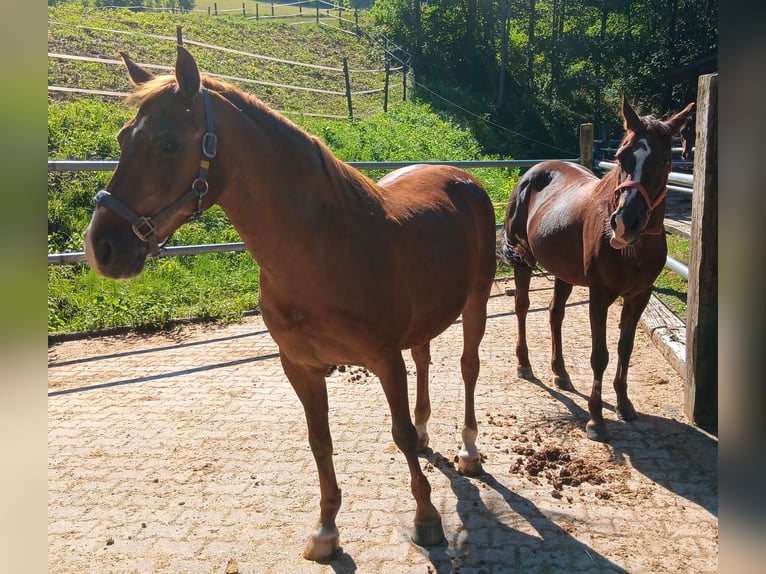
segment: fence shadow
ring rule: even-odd
[[[566,530],[547,517],[532,501],[512,491],[488,472],[483,472],[477,477],[469,478],[460,474],[453,465],[444,463],[444,456],[429,449],[422,456],[447,477],[457,500],[456,510],[463,527],[458,533],[451,533],[450,545],[444,544],[423,551],[427,553],[437,573],[441,574],[462,571],[480,571],[487,567],[485,561],[502,561],[509,571],[527,571],[531,572],[554,571],[560,572],[575,571],[604,571],[623,573],[627,571],[569,534]],[[489,488],[499,494],[507,506],[507,511],[513,512],[524,520],[536,531],[537,535],[531,535],[510,527],[497,517],[507,512],[502,508],[488,508],[481,496],[481,488]]]

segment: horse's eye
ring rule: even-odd
[[[160,143],[160,150],[164,153],[169,153],[167,154],[173,153],[177,151],[179,146],[177,141],[167,138],[163,138]]]

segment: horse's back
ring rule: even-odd
[[[506,208],[501,254],[506,263],[533,267],[539,264],[557,275],[559,262],[564,261],[563,266],[576,271],[561,269],[560,273],[576,283],[583,282],[578,276],[582,269],[583,245],[583,226],[585,222],[585,214],[593,195],[593,191],[599,180],[591,171],[577,164],[555,160],[550,160],[536,165],[525,173],[514,188]]]
[[[494,243],[494,211],[491,200],[482,184],[470,174],[453,166],[420,164],[403,168],[390,173],[378,182],[384,190],[388,215],[399,226],[401,236],[410,239],[428,234],[433,240],[419,242],[423,249],[439,249],[438,242],[453,245],[457,253],[462,245],[480,250],[483,246],[485,254],[489,253],[486,243],[490,240]]]

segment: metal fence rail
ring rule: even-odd
[[[348,165],[361,170],[380,169],[390,170],[417,164],[449,165],[465,169],[476,168],[507,168],[511,167],[528,168],[547,160],[543,159],[523,160],[428,161],[416,162],[411,161],[387,162],[347,162]],[[165,247],[156,257],[166,257],[207,253],[237,252],[246,250],[243,242]],[[90,160],[48,160],[48,172],[83,171],[114,171],[119,161]],[[84,251],[48,254],[48,265],[77,264],[86,260]],[[668,181],[678,185],[668,185],[668,190],[692,194],[693,176],[686,174],[671,172]],[[667,255],[666,267],[688,280],[688,266]],[[602,161],[597,164],[598,168],[605,170],[613,169],[617,164]],[[560,160],[576,162],[576,158]],[[503,225],[497,225],[498,230]]]

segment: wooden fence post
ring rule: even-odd
[[[594,135],[594,125],[591,123],[585,123],[580,125],[580,148],[579,163],[583,166],[589,169],[593,169],[593,157]]]
[[[319,24],[319,19],[320,11],[319,6],[317,3],[316,10],[316,22],[318,26]]]
[[[217,2],[214,2],[214,13],[217,17],[218,13],[218,9]]]
[[[348,105],[349,118],[353,120],[353,114],[351,92],[350,77],[349,75],[348,62],[346,57],[343,57],[343,68],[345,80],[346,89],[346,93]]]
[[[246,17],[246,9],[244,1],[242,4],[242,11],[243,17]]]
[[[702,426],[717,426],[718,396],[718,310],[717,257],[718,235],[717,222],[718,200],[718,182],[717,159],[718,149],[717,126],[718,73],[699,76],[698,85],[696,124],[697,136],[694,163],[694,178],[692,200],[688,293],[686,327],[686,370],[684,400],[686,416],[695,424]]]
[[[181,26],[177,26],[176,30],[177,36],[177,42],[178,46],[183,45],[182,28]]]
[[[385,66],[385,74],[384,97],[384,104],[383,106],[384,112],[387,112],[389,89],[390,61],[386,59]]]
[[[406,63],[404,63],[402,68],[403,88],[403,101],[407,101],[407,79],[408,67]]]

